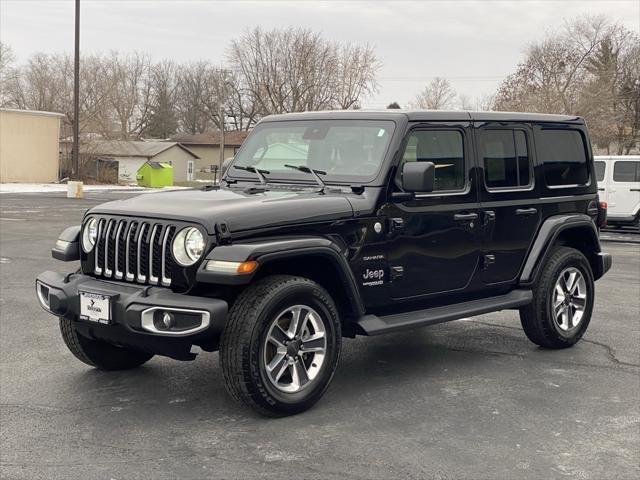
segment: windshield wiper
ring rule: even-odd
[[[266,175],[270,174],[270,171],[259,169],[252,166],[241,166],[233,165],[234,168],[245,171],[253,173],[257,175],[262,185],[266,185],[267,183],[265,175]]]
[[[297,166],[287,164],[283,165],[288,168],[294,169],[305,173],[309,173],[313,175],[320,188],[319,192],[323,193],[326,186],[325,182],[321,179],[319,175],[326,175],[327,172],[310,168],[306,166]]]

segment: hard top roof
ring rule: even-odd
[[[455,111],[433,110],[407,110],[390,109],[386,110],[345,110],[305,112],[273,115],[264,118],[261,122],[295,120],[323,120],[330,119],[391,120],[405,118],[411,121],[474,121],[497,122],[540,122],[573,123],[584,124],[583,118],[578,116],[536,113],[481,111]]]

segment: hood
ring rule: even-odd
[[[353,209],[345,193],[330,193],[322,194],[318,192],[268,191],[264,193],[246,193],[240,190],[218,189],[220,190],[185,190],[143,194],[132,198],[108,202],[91,209],[90,213],[105,214],[186,221],[203,225],[210,234],[214,234],[216,222],[226,222],[232,232],[236,232],[263,227],[274,227],[289,224],[329,221],[353,217]]]

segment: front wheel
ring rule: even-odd
[[[594,302],[594,283],[591,268],[587,260],[580,251],[567,247],[557,247],[551,253],[533,289],[534,298],[532,303],[520,309],[521,322],[526,335],[533,342],[543,347],[556,349],[570,347],[580,340],[587,328],[590,321]]]
[[[335,304],[324,288],[309,279],[291,276],[278,275],[264,278],[246,289],[237,299],[231,308],[222,338],[220,350],[220,358],[227,390],[233,398],[265,415],[280,416],[294,414],[310,408],[325,392],[335,372],[341,347],[341,327]]]

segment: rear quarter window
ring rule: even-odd
[[[640,162],[636,161],[616,161],[614,164],[613,180],[616,182],[640,182]]]
[[[597,181],[601,182],[602,181],[604,180],[606,168],[606,163],[602,161],[597,161],[595,162],[594,162]]]
[[[545,179],[548,186],[565,186],[584,185],[588,183],[589,177],[585,142],[582,133],[577,130],[544,128],[537,133],[536,140],[536,145],[538,152],[538,157],[543,166]]]

